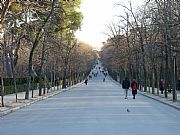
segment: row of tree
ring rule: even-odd
[[[108,26],[109,32],[105,32],[110,38],[104,43],[104,47],[102,48],[101,57],[105,67],[109,68],[109,71],[113,74],[119,74],[121,81],[125,76],[131,79],[135,78],[143,87],[146,92],[148,86],[152,87],[152,93],[155,93],[155,88],[159,88],[159,80],[163,78],[165,85],[165,95],[166,99],[168,90],[173,92],[173,100],[176,101],[177,99],[176,90],[176,86],[180,84],[177,83],[180,76],[180,11],[180,4],[179,0],[147,0],[143,6],[134,11],[131,2],[127,5],[120,3],[115,3],[116,7],[124,9],[124,13],[118,14],[119,22],[114,22]],[[158,90],[156,94],[160,94]]]
[[[1,90],[1,94],[2,104],[3,106],[4,87],[3,82],[3,78],[10,77],[8,78],[13,78],[15,93],[16,91],[16,102],[17,100],[17,93],[16,78],[20,78],[24,77],[28,78],[28,87],[26,90],[25,99],[29,99],[29,91],[31,87],[32,82],[36,76],[38,77],[39,83],[39,95],[42,95],[42,90],[45,87],[44,80],[48,80],[55,83],[55,81],[60,82],[62,79],[62,87],[66,88],[68,84],[74,82],[74,83],[83,78],[92,66],[96,58],[96,53],[91,46],[84,43],[78,41],[75,37],[75,32],[80,28],[82,19],[83,18],[82,13],[78,10],[82,0],[67,1],[69,0],[44,0],[46,1],[38,0],[34,1],[30,0],[23,1],[15,0],[1,0],[0,7],[0,64]]]

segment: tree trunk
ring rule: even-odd
[[[15,71],[14,62],[14,58],[13,54],[9,53],[10,61],[12,62],[10,62],[12,69],[11,68],[12,72],[12,76],[14,88],[16,99],[15,97],[16,101],[17,103],[18,98],[17,100],[18,96],[17,98],[17,89],[16,84]],[[11,51],[12,53],[12,50]]]
[[[143,64],[142,62],[143,69],[144,78],[143,76],[144,84],[143,82],[144,85],[144,90],[146,93],[147,89],[147,74],[146,67],[145,54],[144,46],[143,42],[142,35],[140,37],[140,41],[142,54],[142,58]]]
[[[172,82],[172,90],[173,100],[174,102],[177,101],[177,97],[176,88],[176,58],[174,55],[171,63],[171,76],[172,80],[171,78]]]
[[[43,84],[43,79],[42,74],[39,78],[39,96],[42,96],[42,92]]]
[[[56,74],[55,65],[55,61],[54,64],[54,72],[53,76],[54,84],[54,92],[56,89]]]
[[[31,78],[32,74],[32,70],[33,64],[32,62],[35,49],[38,45],[41,37],[40,34],[42,31],[42,30],[48,21],[52,14],[54,9],[55,1],[56,0],[53,0],[52,3],[51,11],[50,12],[44,21],[41,27],[39,28],[34,41],[33,44],[32,48],[30,52],[29,59],[29,63],[28,68],[29,80]],[[29,91],[30,89],[28,89],[26,90],[25,99],[29,99]],[[28,81],[31,82],[30,80]],[[30,83],[28,84],[30,85]],[[30,88],[30,86],[28,87]]]
[[[165,93],[165,97],[166,99],[168,97],[167,92],[168,86],[169,76],[168,78],[169,74],[169,63],[168,50],[168,45],[167,41],[168,43],[167,38],[167,33],[165,33],[165,90],[164,95]]]
[[[39,41],[36,41],[33,45],[33,46],[30,52],[29,61],[28,69],[29,79],[28,81],[29,83],[28,89],[27,90],[26,88],[25,99],[29,99],[29,91],[31,87],[31,78],[33,74],[32,67],[34,66],[32,64],[34,52],[35,49],[38,44]]]
[[[53,77],[52,66],[51,67],[51,89],[50,87],[52,93],[53,88],[52,90],[53,84]]]
[[[152,76],[152,94],[154,94],[155,90],[155,68],[153,64],[153,68],[152,71],[153,69]]]
[[[34,96],[34,91],[35,87],[34,76],[33,77],[33,81],[32,82],[33,86],[32,91],[32,99]]]
[[[158,73],[158,68],[157,71],[157,95],[159,95],[159,88],[160,90],[159,85],[160,75]]]
[[[63,82],[62,87],[63,89],[66,88],[66,82],[67,84],[66,80],[67,76],[66,78],[67,74],[67,62],[65,62],[64,67],[63,78]]]
[[[28,81],[28,88],[26,88],[25,97],[25,99],[29,99],[29,91],[31,88],[31,76],[29,76]]]
[[[10,44],[6,42],[8,42],[7,35],[8,34],[4,33],[4,56],[6,64],[6,68],[8,77],[12,78],[13,76],[11,64],[8,56],[9,52],[10,51],[6,49],[9,49],[7,48],[7,44]]]
[[[1,102],[3,108],[4,106],[4,83],[2,75],[1,76]]]

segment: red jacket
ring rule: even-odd
[[[133,81],[131,84],[132,91],[133,90],[137,90],[137,85],[136,81]]]

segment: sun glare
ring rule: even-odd
[[[82,0],[82,2],[80,10],[83,14],[84,17],[82,23],[81,30],[76,32],[76,36],[78,39],[79,40],[87,43],[94,47],[96,50],[100,50],[103,45],[102,42],[106,42],[109,37],[102,33],[107,33],[107,25],[111,24],[115,16],[116,14],[117,16],[117,12],[119,13],[120,11],[115,8],[114,4],[118,2],[124,2],[124,0],[97,0],[99,1],[93,0],[94,1],[88,0]],[[131,0],[133,5],[137,4],[142,3],[143,0]],[[125,3],[127,3],[126,1]]]

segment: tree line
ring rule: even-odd
[[[123,9],[124,12],[116,15],[117,22],[113,22],[107,26],[108,30],[105,34],[109,36],[108,40],[105,42],[101,52],[101,58],[105,67],[108,68],[109,72],[117,79],[117,74],[120,82],[126,77],[128,77],[132,80],[133,78],[137,80],[142,86],[144,91],[150,91],[146,88],[152,87],[151,93],[159,95],[159,91],[155,92],[155,88],[159,89],[159,80],[164,79],[165,89],[164,95],[167,99],[168,91],[172,91],[173,99],[175,102],[177,99],[176,88],[180,89],[180,8],[180,4],[179,0],[149,0],[144,2],[144,4],[135,11],[130,0],[127,5],[119,2],[115,4],[115,7]]]
[[[4,82],[4,78],[12,78],[13,88],[16,95],[16,103],[17,101],[17,95],[18,91],[17,86],[17,78],[27,78],[27,85],[26,90],[25,99],[29,99],[30,95],[29,92],[32,88],[32,84],[37,80],[39,92],[39,96],[45,93],[46,85],[55,86],[55,84],[61,83],[63,88],[76,83],[83,79],[87,75],[91,68],[94,62],[97,57],[97,52],[95,52],[91,46],[85,43],[78,41],[75,36],[75,32],[81,27],[81,22],[83,18],[82,13],[78,10],[82,0],[75,0],[71,1],[67,0],[48,0],[44,1],[38,0],[35,1],[31,0],[22,1],[16,0],[1,0],[0,7],[0,56],[1,98],[1,102],[3,107],[4,105],[3,100],[5,91]]]

